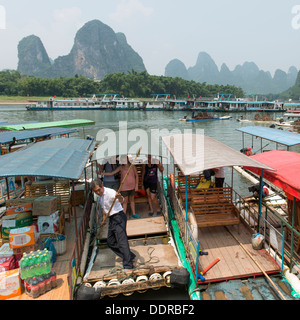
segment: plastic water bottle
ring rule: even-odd
[[[33,298],[37,298],[40,294],[40,289],[39,282],[36,277],[33,277],[31,281],[31,295]]]
[[[26,256],[27,257],[23,257],[20,262],[20,275],[21,279],[26,279],[28,276],[28,257]]]
[[[32,287],[31,285],[33,278],[28,278],[27,279],[26,278],[24,282],[25,288],[26,295],[27,294],[30,296],[32,296],[31,287]]]
[[[45,254],[42,255],[42,266],[43,274],[46,274],[50,272],[51,270],[51,265],[49,257],[49,255],[45,253]]]
[[[35,267],[35,273],[37,276],[43,274],[43,268],[42,255],[37,254],[39,255],[36,256]]]
[[[56,271],[55,273],[54,269],[51,269],[50,273],[49,273],[51,276],[51,288],[55,288],[57,286],[56,277]]]
[[[43,275],[40,275],[37,277],[39,289],[40,291],[40,295],[44,294],[46,291],[45,283],[45,279],[44,279]]]
[[[42,276],[44,276],[45,284],[45,288],[46,292],[51,290],[52,289],[51,284],[51,276],[50,272],[44,275]]]
[[[34,265],[32,256],[30,256],[28,257],[27,270],[27,277],[33,277],[35,276]]]

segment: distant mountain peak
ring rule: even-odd
[[[279,93],[294,85],[296,80],[298,71],[294,66],[290,67],[288,73],[286,73],[280,69],[276,70],[273,79],[269,71],[264,71],[259,69],[255,62],[249,61],[244,62],[242,65],[238,64],[231,72],[225,63],[221,64],[220,71],[211,56],[207,53],[202,51],[198,55],[196,64],[187,69],[179,68],[178,65],[185,65],[177,59],[175,68],[174,60],[169,62],[166,68],[165,75],[173,77],[180,77],[184,79],[190,79],[200,83],[205,82],[209,84],[230,85],[234,85],[242,88],[247,94],[258,94]],[[173,68],[169,67],[173,64]]]
[[[91,78],[102,80],[106,74],[118,72],[127,72],[133,69],[138,72],[146,70],[142,59],[132,48],[127,42],[125,35],[121,33],[115,33],[112,28],[96,19],[88,22],[78,30],[75,36],[73,46],[69,54],[65,56],[61,56],[55,59],[52,64],[41,41],[40,39],[39,51],[42,52],[44,48],[43,63],[49,63],[47,75],[44,74],[44,69],[39,67],[39,65],[35,66],[38,54],[31,54],[29,58],[25,59],[22,48],[26,47],[29,52],[37,52],[33,47],[38,46],[28,37],[23,38],[20,42],[18,47],[19,53],[19,60],[18,69],[21,73],[44,77],[74,76],[76,73]],[[46,62],[46,55],[48,58],[48,62]]]

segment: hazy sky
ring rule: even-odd
[[[219,68],[224,61],[231,71],[236,65],[249,61],[255,62],[259,68],[272,73],[278,68],[287,72],[289,67],[293,65],[300,70],[300,0],[160,0],[25,0],[0,0],[0,70],[5,68],[16,69],[18,61],[17,54],[17,44],[23,37],[34,34],[40,37],[50,58],[54,59],[61,55],[65,55],[69,53],[72,47],[75,35],[79,28],[90,20],[97,19],[108,25],[116,32],[122,32],[126,35],[127,41],[132,47],[143,59],[147,71],[151,74],[163,75],[169,61],[176,58],[182,61],[187,68],[195,65],[199,52],[205,51],[213,58]]]

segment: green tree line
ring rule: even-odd
[[[49,96],[72,97],[85,96],[93,94],[115,93],[125,97],[134,97],[147,98],[154,94],[167,94],[178,97],[213,97],[217,94],[232,94],[232,96],[243,97],[244,93],[242,89],[238,87],[230,85],[214,85],[192,81],[188,81],[178,77],[174,78],[170,77],[150,75],[145,71],[141,72],[136,72],[133,70],[127,74],[121,73],[108,74],[102,81],[98,82],[80,75],[76,75],[73,77],[43,78],[21,75],[17,70],[6,70],[0,72],[0,95],[15,96],[40,96],[42,97]]]

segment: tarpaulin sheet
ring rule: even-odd
[[[263,170],[263,178],[271,182],[280,188],[287,193],[296,198],[300,200],[300,153],[288,151],[283,151],[275,150],[262,153],[249,157],[260,162],[277,170],[273,171],[266,169]],[[246,169],[261,176],[261,169],[253,167],[243,167]]]

